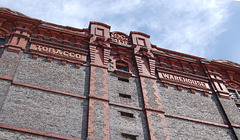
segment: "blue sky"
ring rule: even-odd
[[[1,0],[0,6],[8,8],[22,13],[28,16],[52,23],[80,28],[87,28],[90,21],[96,21],[105,23],[111,26],[111,31],[120,31],[128,34],[132,31],[139,31],[151,35],[151,43],[163,48],[181,52],[193,55],[210,59],[223,59],[235,62],[240,63],[240,59],[239,55],[240,49],[240,0],[156,0],[105,0],[98,1],[94,0],[43,0],[39,1],[29,0]]]

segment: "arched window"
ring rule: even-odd
[[[116,66],[117,70],[122,71],[129,72],[128,65],[126,62],[119,60],[117,61],[116,62]]]

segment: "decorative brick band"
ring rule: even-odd
[[[234,124],[232,124],[232,127],[240,128],[240,125]]]
[[[69,93],[61,91],[50,89],[37,86],[33,86],[33,85],[26,84],[15,82],[13,80],[12,84],[17,85],[18,85],[31,88],[37,89],[50,92],[61,94],[65,95],[79,98],[85,99],[88,98],[84,96],[71,93]]]
[[[139,107],[135,107],[127,105],[119,104],[120,103],[109,102],[109,105],[112,105],[121,107],[128,108],[136,110],[143,111],[144,109]]]
[[[22,128],[8,125],[0,124],[0,128],[12,130],[22,132],[28,133],[41,136],[49,137],[58,139],[69,140],[81,140],[79,139],[78,139],[70,137],[63,136],[50,133],[39,131],[37,131],[35,130]]]
[[[8,77],[0,76],[0,79],[6,80],[13,81],[13,78]]]
[[[185,117],[176,115],[169,114],[165,114],[166,117],[170,117],[184,120],[191,121],[195,122],[200,123],[211,125],[217,126],[220,127],[229,128],[229,126],[224,124],[216,123],[202,120],[190,118],[189,117]]]
[[[110,101],[107,99],[96,96],[92,95],[89,95],[89,98],[98,100],[108,102]]]
[[[164,114],[165,112],[163,110],[159,110],[150,108],[145,108],[145,110],[152,111],[153,112],[160,113]]]

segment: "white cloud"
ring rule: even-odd
[[[162,48],[172,49],[178,51],[193,54],[198,56],[207,57],[207,50],[213,49],[209,47],[211,43],[214,43],[216,37],[224,31],[223,24],[228,19],[228,6],[230,2],[229,0],[173,0],[161,0],[163,1],[155,0],[148,1],[138,0],[123,0],[113,1],[109,0],[97,1],[90,0],[86,1],[82,0],[56,0],[48,1],[44,0],[40,1],[25,0],[24,2],[12,0],[3,0],[2,5],[21,12],[32,17],[43,19],[43,20],[57,24],[72,26],[80,28],[86,28],[91,20],[96,21],[103,22],[112,26],[112,30],[118,30],[127,34],[132,30],[137,30],[151,35],[151,42]]]
[[[214,42],[214,40],[218,35],[224,31],[221,25],[227,20],[228,15],[227,11],[227,7],[230,1],[218,1],[210,0],[206,1],[198,0],[200,1],[185,0],[184,2],[176,1],[169,2],[167,5],[168,8],[171,8],[171,10],[166,10],[165,19],[162,23],[161,20],[158,24],[163,26],[166,30],[161,34],[165,34],[158,38],[154,37],[154,42],[161,45],[158,46],[165,48],[169,48],[178,51],[193,54],[199,56],[206,57],[207,53],[206,51],[212,48],[207,48],[210,44]]]

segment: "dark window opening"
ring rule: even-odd
[[[134,115],[131,113],[124,112],[120,112],[121,114],[121,116],[130,117],[130,118],[134,118]]]
[[[122,61],[118,61],[117,60],[116,65],[117,70],[122,71],[128,72],[129,71],[127,63],[126,63]]]
[[[123,139],[124,140],[136,140],[136,137],[137,136],[133,135],[123,133],[121,134]]]
[[[126,82],[129,82],[129,79],[118,77],[118,80]]]
[[[0,39],[0,46],[3,45],[4,45],[5,41],[5,39],[1,38]]]
[[[240,104],[236,104],[236,105],[240,112]]]
[[[131,99],[131,95],[130,95],[119,93],[119,96],[123,98],[126,98]]]
[[[1,46],[4,45],[5,45],[5,39],[4,38],[0,38],[0,57],[1,59],[4,49],[5,48]]]
[[[230,93],[230,97],[233,99],[240,99],[239,91],[231,89],[228,89],[229,93]]]

